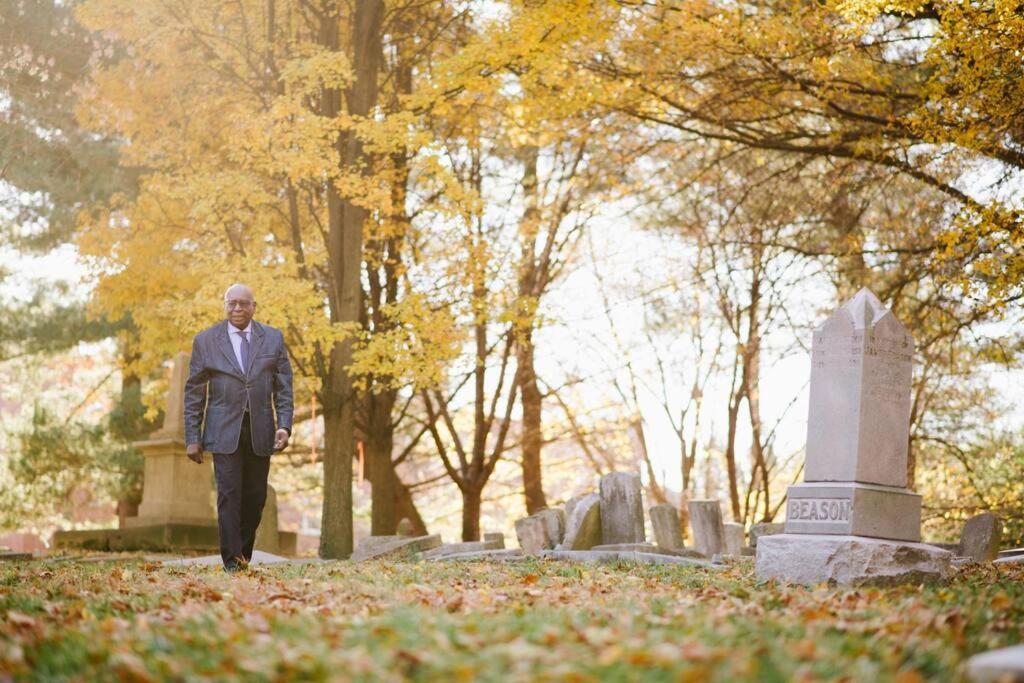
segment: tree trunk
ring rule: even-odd
[[[353,402],[341,402],[333,392],[322,400],[325,435],[324,470],[324,497],[321,522],[320,557],[327,559],[345,559],[351,554],[353,547],[352,502],[352,466],[355,449]]]
[[[538,188],[538,171],[539,147],[529,145],[524,152],[524,168],[522,181],[525,209],[520,225],[521,262],[519,268],[519,301],[524,310],[519,314],[525,317],[516,335],[517,379],[519,384],[522,413],[522,438],[521,442],[523,486],[527,511],[530,515],[547,506],[542,484],[541,452],[542,444],[542,396],[539,389],[535,370],[533,336],[536,314],[535,308],[538,297],[536,246],[539,227]]]
[[[539,388],[534,366],[534,347],[532,341],[532,329],[527,329],[517,339],[517,367],[522,413],[522,440],[521,444],[523,484],[527,513],[532,514],[548,506],[542,484],[541,450],[542,446],[542,396]]]
[[[368,434],[365,446],[365,451],[372,491],[371,514],[371,535],[389,535],[395,533],[399,521],[396,508],[397,492],[397,478],[391,459],[393,441],[389,426],[386,434],[378,433]]]
[[[352,354],[352,338],[335,343],[331,351],[327,382],[324,391],[325,444],[324,495],[320,550],[321,558],[347,558],[351,554],[353,541],[351,476],[355,442],[355,398],[352,378],[348,371]],[[367,215],[366,209],[340,196],[334,183],[329,181],[327,188],[328,220],[327,246],[330,277],[328,292],[332,323],[357,323],[361,320],[362,304],[361,269],[362,261],[363,225]],[[345,92],[348,114],[359,117],[369,115],[376,103],[381,55],[381,28],[384,10],[383,0],[355,0],[350,35],[352,69],[355,77],[352,86]],[[340,167],[348,172],[367,162],[362,143],[353,133],[346,133],[337,139]],[[332,13],[323,15],[319,42],[330,50],[339,51],[339,17]],[[324,92],[323,111],[326,118],[337,118],[341,112],[341,92],[333,88]]]
[[[728,422],[727,441],[724,455],[726,461],[729,487],[730,503],[734,521],[742,521],[736,461],[735,449],[738,415],[742,398],[742,388],[730,395],[728,410]]]
[[[396,480],[395,493],[396,499],[395,503],[396,515],[399,519],[408,519],[412,524],[413,532],[417,535],[426,535],[428,532],[425,523],[417,509],[410,490],[398,477],[396,472]]]
[[[481,510],[482,488],[467,486],[462,491],[463,502],[462,519],[462,538],[463,542],[478,541],[480,538],[480,516]]]

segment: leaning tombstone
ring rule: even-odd
[[[994,513],[983,513],[970,518],[964,525],[958,550],[958,554],[978,562],[990,562],[997,559],[1001,537],[1001,524],[999,519]]]
[[[596,492],[571,499],[566,503],[567,515],[565,532],[562,543],[557,547],[562,550],[587,550],[602,543],[601,515],[600,510],[600,497]]]
[[[682,549],[684,545],[678,511],[672,504],[657,504],[648,510],[656,545],[662,548],[669,549]]]
[[[914,344],[912,336],[870,291],[863,289],[814,331],[804,481],[788,488],[785,533],[758,539],[756,573],[760,579],[777,579],[807,584],[834,582],[842,584],[893,583],[948,578],[953,553],[920,543],[921,497],[907,488],[907,453],[909,430],[911,381]]]
[[[630,543],[642,543],[646,541],[642,500],[642,491],[640,477],[636,474],[624,472],[611,472],[600,479],[600,512],[602,531],[602,543],[607,544]]]
[[[687,503],[692,534],[695,549],[709,558],[725,553],[726,549],[724,524],[723,524],[720,504],[718,500],[691,500]]]

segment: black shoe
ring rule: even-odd
[[[224,565],[224,568],[227,573],[240,573],[248,570],[248,562],[241,558],[237,558],[230,561]]]

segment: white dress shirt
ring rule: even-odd
[[[230,323],[228,323],[229,332],[229,336],[239,368],[241,368],[244,375],[246,369],[242,362],[241,350],[242,336],[239,329]],[[250,343],[250,354],[251,352],[252,336],[251,321],[244,329],[245,335]]]

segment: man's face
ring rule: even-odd
[[[225,297],[225,311],[228,321],[238,329],[244,329],[250,322],[254,314],[256,306],[252,292],[248,288],[235,286],[229,289]]]

